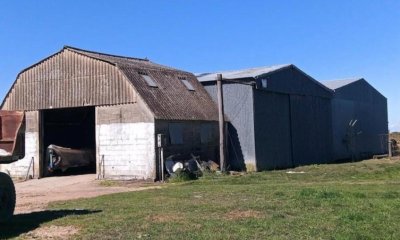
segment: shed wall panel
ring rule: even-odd
[[[387,99],[365,80],[361,79],[335,89],[335,93],[332,102],[332,108],[334,159],[338,161],[349,159],[363,159],[371,157],[375,154],[382,154],[387,153],[388,116],[387,115]],[[357,121],[352,128],[349,125],[350,121]]]
[[[330,99],[310,96],[290,95],[291,120],[292,138],[292,143],[293,159],[294,165],[302,165],[322,163],[328,163],[332,161],[332,139],[331,106]]]
[[[229,156],[229,164],[232,169],[244,169],[246,164],[248,170],[256,169],[255,137],[254,130],[253,87],[248,85],[232,83],[223,84],[224,109],[227,119],[230,123],[228,125],[228,133],[227,140]],[[205,88],[216,104],[217,102],[217,93],[216,82],[204,85]]]
[[[256,90],[254,91],[255,121],[255,141],[256,145],[257,167],[258,170],[264,170],[288,168],[293,166],[292,160],[291,139],[290,116],[290,97],[286,94],[280,94],[264,91]]]
[[[387,138],[386,134],[388,133],[387,122],[387,106],[381,102],[370,103],[336,98],[334,98],[332,102],[333,141],[334,151],[334,159],[338,161],[348,159],[361,159],[370,157],[375,154],[380,154],[387,153]],[[353,127],[349,126],[350,121],[354,121],[357,120]]]

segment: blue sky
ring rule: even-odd
[[[389,125],[392,130],[400,130],[400,0],[370,0],[324,1],[320,0],[266,1],[203,0],[125,1],[116,0],[110,1],[55,1],[51,0],[31,1],[26,0],[18,1],[6,0],[0,2],[0,99],[3,99],[18,73],[23,69],[59,50],[65,45],[91,50],[115,54],[138,57],[147,57],[152,61],[193,72],[203,72],[290,63],[294,64],[318,80],[338,79],[352,77],[363,77],[388,98],[389,110]]]

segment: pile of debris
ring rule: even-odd
[[[192,179],[196,179],[201,176],[202,176],[204,172],[214,172],[219,171],[219,165],[211,160],[205,161],[201,161],[199,156],[195,156],[191,154],[192,159],[186,160],[174,160],[178,155],[172,155],[166,158],[165,163],[165,168],[170,177],[174,177],[181,174],[186,174]]]
[[[397,156],[400,155],[400,153],[398,143],[396,139],[391,139],[391,143],[392,153],[393,156]]]

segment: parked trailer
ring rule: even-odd
[[[8,111],[0,110],[0,164],[4,164],[11,163],[23,158],[25,154],[25,117],[24,112],[16,111]],[[15,188],[11,178],[7,173],[0,172],[0,222],[4,222],[8,220],[12,217],[15,208],[16,198]]]

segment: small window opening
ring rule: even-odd
[[[211,143],[213,138],[212,131],[212,125],[210,124],[201,124],[200,139],[202,144],[207,144]]]
[[[183,124],[179,123],[170,123],[169,126],[169,133],[170,143],[173,144],[183,144]]]
[[[193,86],[188,80],[181,78],[179,78],[181,81],[185,86],[188,90],[193,91],[195,90]]]
[[[261,79],[261,82],[262,88],[267,88],[268,84],[268,83],[267,79]]]
[[[149,76],[146,74],[142,72],[139,72],[139,73],[143,78],[146,82],[148,86],[152,87],[156,87],[157,88],[158,86],[154,79],[153,79]]]

